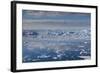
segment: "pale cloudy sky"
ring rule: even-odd
[[[46,27],[50,26],[54,27],[52,26],[63,27],[85,27],[90,26],[90,21],[91,15],[88,13],[82,13],[68,12],[62,12],[50,11],[46,11],[32,10],[23,10],[22,13],[23,27],[30,27],[28,28],[32,27],[31,28],[33,27],[34,29],[35,25],[37,27],[38,26],[43,27],[47,26]]]

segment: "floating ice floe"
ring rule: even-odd
[[[40,55],[42,56],[37,56],[37,58],[46,58],[51,57],[46,55]]]
[[[77,47],[84,48],[84,46],[82,45],[80,45]]]
[[[87,59],[91,59],[91,57],[89,56],[78,56],[81,58]]]
[[[57,59],[57,57],[53,57],[53,59]]]
[[[84,44],[87,44],[89,42],[84,42]]]

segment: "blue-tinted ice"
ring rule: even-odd
[[[22,45],[23,54],[22,52],[23,60],[21,60],[25,63],[30,62],[40,62],[55,61],[76,60],[83,60],[90,59],[91,57],[91,45],[90,30],[88,29],[83,30],[79,31],[75,31],[59,30],[60,29],[56,30],[44,30],[40,29],[42,30],[23,30],[23,36],[22,34],[23,38],[22,41],[23,47]]]

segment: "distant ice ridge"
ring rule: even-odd
[[[29,37],[34,39],[35,40],[70,40],[79,39],[83,39],[90,40],[90,38],[91,34],[89,33],[91,33],[89,29],[83,29],[85,30],[77,31],[73,31],[59,30],[23,30],[23,37],[24,35],[27,39]]]

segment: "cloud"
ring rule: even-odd
[[[47,19],[43,20],[23,20],[23,26],[24,24],[31,25],[39,25],[43,26],[41,25],[46,26],[59,26],[63,27],[63,26],[67,27],[71,26],[74,27],[78,27],[76,26],[81,27],[79,26],[85,27],[90,26],[90,22],[89,21],[81,20],[76,20],[78,21],[74,20],[50,20]]]
[[[64,15],[65,13],[64,12],[60,13],[62,12],[52,11],[43,11],[31,10],[23,10],[27,15],[38,16],[45,16],[43,15],[48,16],[53,16],[60,15]]]
[[[56,26],[56,28],[59,27],[57,28],[64,27],[62,28],[71,27],[85,27],[90,26],[90,14],[88,13],[78,13],[72,12],[74,13],[70,12],[64,12],[50,11],[46,11],[32,10],[23,10],[23,20],[22,18],[23,22],[22,20],[23,24],[23,27],[28,28],[26,27],[33,28],[38,28],[38,27],[42,28],[43,27],[44,29],[45,25],[47,29],[47,27],[50,28],[48,27],[53,28]]]
[[[37,16],[35,17],[44,16],[89,16],[89,13],[82,13],[70,12],[62,12],[58,11],[60,12],[56,11],[46,11],[34,10],[23,10],[23,13],[25,13],[25,15],[30,16]]]
[[[61,19],[63,20],[50,19],[33,19],[35,20],[31,19],[24,19],[23,22],[26,23],[34,23],[35,22],[40,23],[38,22],[43,23],[47,23],[45,22],[49,23],[52,22],[56,23],[54,22],[59,23],[61,22],[62,23],[72,23],[70,22],[79,23],[86,23],[88,21],[84,20],[74,20],[68,19],[70,20],[65,20]]]

